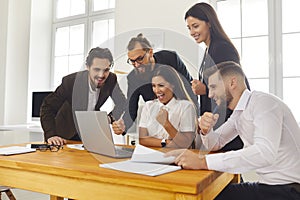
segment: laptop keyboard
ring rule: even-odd
[[[118,146],[115,147],[115,148],[117,155],[132,155],[132,154],[134,150],[134,148],[130,148]]]

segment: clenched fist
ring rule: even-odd
[[[199,126],[203,135],[207,134],[213,127],[216,123],[219,117],[219,114],[214,114],[210,112],[206,112],[198,119],[199,123]]]
[[[206,93],[206,88],[205,84],[204,84],[200,81],[195,79],[192,81],[191,82],[192,85],[191,86],[193,91],[195,95],[205,95]]]
[[[163,126],[165,125],[168,120],[168,111],[166,109],[162,108],[161,108],[156,117],[156,120]]]

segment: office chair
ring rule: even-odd
[[[0,187],[0,200],[3,199],[1,197],[3,192],[5,192],[5,193],[9,199],[10,200],[16,200],[16,199],[9,187],[1,186]]]

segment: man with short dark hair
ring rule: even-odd
[[[96,47],[96,48],[91,49],[86,59],[86,70],[74,73],[63,77],[61,85],[56,88],[56,91],[46,97],[41,107],[41,122],[44,133],[45,141],[51,144],[62,145],[66,143],[66,139],[71,140],[81,140],[76,129],[74,117],[74,111],[79,110],[99,110],[110,96],[114,102],[115,106],[111,114],[115,117],[120,117],[124,109],[126,99],[119,86],[116,75],[109,71],[113,65],[113,58],[109,49]]]
[[[215,100],[218,105],[225,102],[230,109],[234,110],[230,118],[224,124],[214,131],[212,128],[218,119],[218,114],[207,112],[202,115],[199,121],[199,126],[201,130],[201,135],[203,143],[208,150],[218,150],[238,135],[240,136],[244,143],[244,148],[239,150],[200,156],[190,151],[184,151],[184,150],[169,152],[168,155],[177,156],[175,163],[186,169],[207,169],[232,173],[243,173],[254,169],[261,179],[256,183],[251,183],[231,184],[224,189],[216,199],[218,200],[223,199],[263,200],[268,199],[273,200],[300,199],[300,132],[299,127],[290,109],[278,98],[272,95],[256,91],[250,92],[246,87],[245,80],[245,76],[240,66],[233,62],[222,62],[204,72],[208,79],[209,97]]]

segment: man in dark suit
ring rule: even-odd
[[[130,128],[133,123],[137,117],[138,104],[140,94],[145,102],[156,98],[154,93],[152,89],[152,82],[151,84],[154,69],[160,65],[168,65],[174,68],[179,73],[187,91],[189,95],[193,101],[196,109],[196,113],[199,113],[199,109],[197,97],[192,91],[190,83],[193,79],[187,70],[185,65],[178,55],[174,51],[170,51],[164,50],[154,53],[152,48],[148,40],[140,34],[136,37],[131,38],[127,47],[128,53],[128,58],[127,63],[133,65],[134,69],[128,74],[127,79],[128,88],[127,91],[127,101],[126,110],[123,118],[113,123],[113,129],[116,134],[124,134],[127,129]]]
[[[61,85],[58,86],[55,91],[46,97],[41,107],[41,122],[44,133],[45,142],[46,141],[51,144],[61,145],[66,143],[66,139],[75,140],[80,140],[76,127],[74,117],[74,111],[79,110],[98,110],[110,96],[114,102],[115,106],[111,114],[116,117],[120,117],[121,113],[123,112],[126,99],[118,84],[116,75],[109,71],[113,65],[113,58],[109,49],[96,47],[96,48],[91,49],[86,59],[86,64],[87,70],[78,72],[63,77]]]

